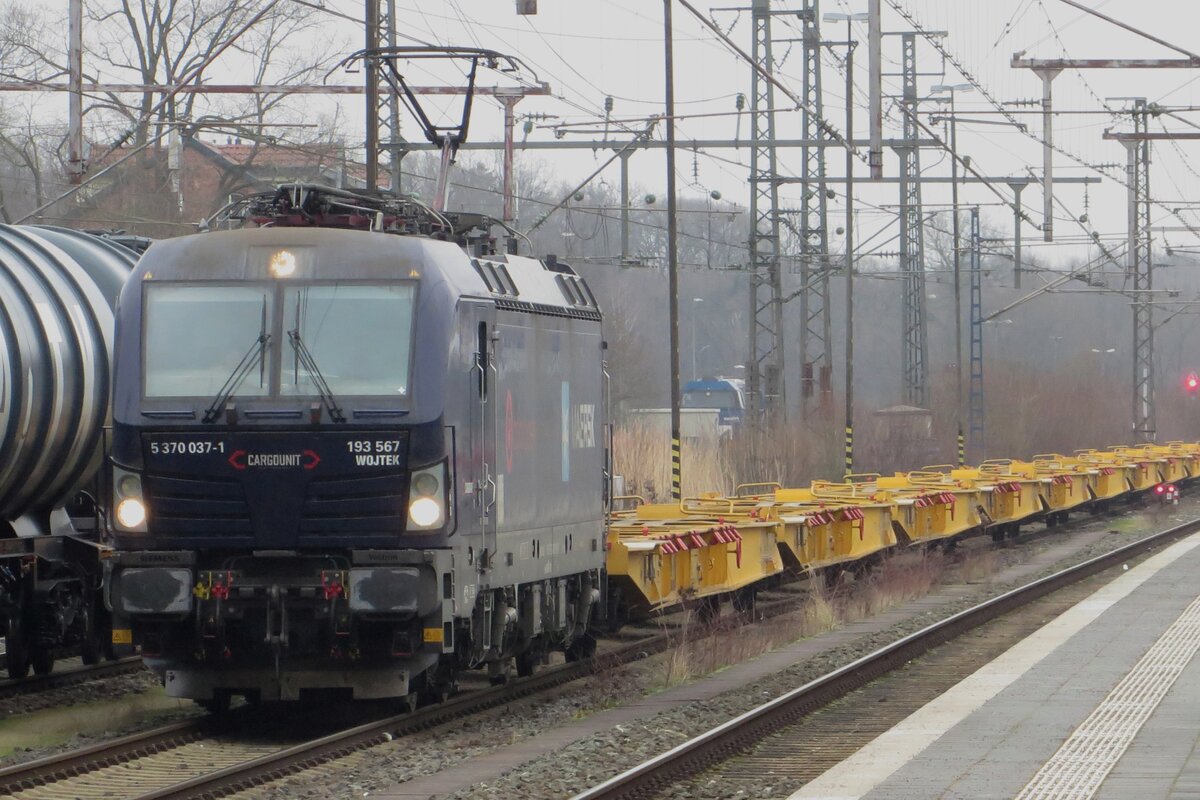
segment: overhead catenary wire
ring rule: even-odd
[[[957,57],[942,43],[930,34],[910,10],[903,5],[903,0],[886,0],[889,6],[930,42],[930,43],[980,95],[1025,136],[1042,145],[1046,145],[1045,138],[1034,133],[1026,126],[1021,126],[1017,119],[1009,111]],[[1120,177],[1113,176],[1057,144],[1051,144],[1051,150],[1071,160],[1082,167],[1090,170],[1128,189],[1128,183]],[[1196,229],[1188,223],[1184,222],[1192,234],[1200,238],[1200,229]],[[1151,203],[1166,208],[1166,204],[1161,201],[1151,198]]]

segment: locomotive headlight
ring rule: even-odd
[[[132,530],[137,529],[143,526],[146,520],[146,513],[144,504],[139,499],[127,497],[119,502],[116,509],[116,519],[121,528]]]
[[[423,528],[431,528],[440,523],[442,516],[442,507],[438,501],[429,497],[420,497],[412,502],[409,508],[409,517],[414,527]]]
[[[138,474],[114,467],[113,476],[114,498],[113,496],[114,522],[119,529],[136,532],[145,532],[147,512],[144,500],[141,479]]]
[[[407,529],[412,530],[430,530],[442,527],[446,520],[445,475],[446,466],[443,462],[412,473],[410,485],[411,489]]]
[[[281,278],[290,277],[296,272],[297,264],[296,256],[291,251],[285,250],[280,250],[271,254],[268,263],[268,268],[270,272],[274,277]]]

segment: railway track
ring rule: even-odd
[[[168,798],[222,797],[381,744],[555,688],[598,671],[626,664],[659,653],[676,644],[679,625],[667,622],[657,627],[659,632],[612,643],[589,662],[568,663],[542,670],[532,677],[500,686],[464,693],[445,702],[410,712],[392,715],[293,744],[280,744],[278,730],[266,742],[246,737],[242,723],[253,719],[252,709],[238,709],[224,721],[207,718],[178,723],[0,770],[0,795],[27,800],[67,797],[83,798],[120,796],[145,800]],[[796,609],[796,587],[785,587],[781,598],[760,600],[755,610],[757,618],[767,619]],[[1189,524],[1200,528],[1200,520]]]
[[[138,672],[145,669],[140,657],[130,657],[92,665],[77,665],[64,667],[44,676],[33,675],[25,678],[0,680],[0,699],[41,692],[94,680]]]
[[[31,800],[67,797],[87,799],[118,796],[146,800],[172,798],[221,797],[270,780],[274,780],[343,756],[549,690],[604,669],[630,663],[669,649],[676,641],[676,626],[667,624],[657,633],[615,643],[590,661],[561,664],[508,684],[464,693],[442,703],[361,724],[289,746],[246,739],[242,723],[252,719],[253,709],[237,709],[224,721],[205,718],[181,722],[0,770],[0,796]],[[795,609],[794,592],[784,598],[759,603],[755,615],[766,619]]]
[[[815,711],[904,666],[908,662],[949,641],[1058,590],[1200,530],[1200,519],[1196,519],[1133,543],[1008,592],[945,619],[745,713],[575,796],[572,800],[610,800],[648,797],[745,751]]]

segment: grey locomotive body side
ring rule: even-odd
[[[171,694],[220,704],[231,695],[291,700],[307,689],[343,689],[361,698],[445,692],[460,669],[482,667],[498,678],[515,662],[521,672],[552,648],[579,654],[592,643],[586,629],[599,596],[604,558],[604,419],[600,317],[587,286],[564,266],[516,256],[473,257],[458,244],[419,237],[334,229],[278,227],[204,234],[161,243],[148,250],[121,296],[117,327],[114,404],[112,525],[117,549],[106,584],[117,643],[139,644]],[[189,365],[189,348],[163,352],[199,309],[210,309],[217,326],[240,302],[248,312],[220,327],[251,327],[241,384],[227,396],[175,391],[171,385],[218,385]],[[217,334],[199,324],[193,332],[196,351],[215,350]],[[411,327],[378,310],[385,295]],[[370,389],[392,368],[398,377],[383,389]],[[340,323],[354,340],[333,343]],[[364,319],[396,333],[381,338]],[[229,303],[212,299],[229,287]]]

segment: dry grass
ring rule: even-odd
[[[670,688],[718,671],[731,665],[750,660],[765,653],[879,613],[929,593],[948,574],[945,560],[940,553],[913,551],[899,554],[833,589],[826,588],[824,580],[814,580],[795,610],[772,619],[769,624],[717,626],[715,631],[703,630],[690,614],[675,634],[676,640],[664,658],[653,682],[657,688]]]
[[[799,428],[780,434],[771,434],[746,430],[733,437],[722,440],[683,440],[681,447],[683,496],[694,496],[706,492],[731,493],[738,484],[775,481],[787,486],[802,486],[814,479],[837,474],[829,465],[837,461],[836,448],[821,448],[807,429]],[[616,427],[614,431],[614,471],[625,478],[625,493],[640,495],[650,502],[662,501],[670,496],[670,439],[659,431],[635,423]]]
[[[941,580],[945,572],[945,559],[939,551],[922,551],[915,550],[901,553],[884,560],[876,567],[861,575],[844,597],[840,598],[839,618],[842,624],[880,613],[915,598],[927,595]]]
[[[958,579],[969,584],[986,583],[992,583],[1001,565],[1000,557],[993,549],[977,549],[965,554],[956,566]]]
[[[640,425],[618,426],[614,432],[614,471],[625,478],[625,493],[643,496],[649,503],[664,500],[671,495],[670,439]],[[734,488],[729,482],[731,467],[722,446],[716,442],[699,442],[685,440],[681,447],[683,494],[687,497],[710,491],[730,491]]]

